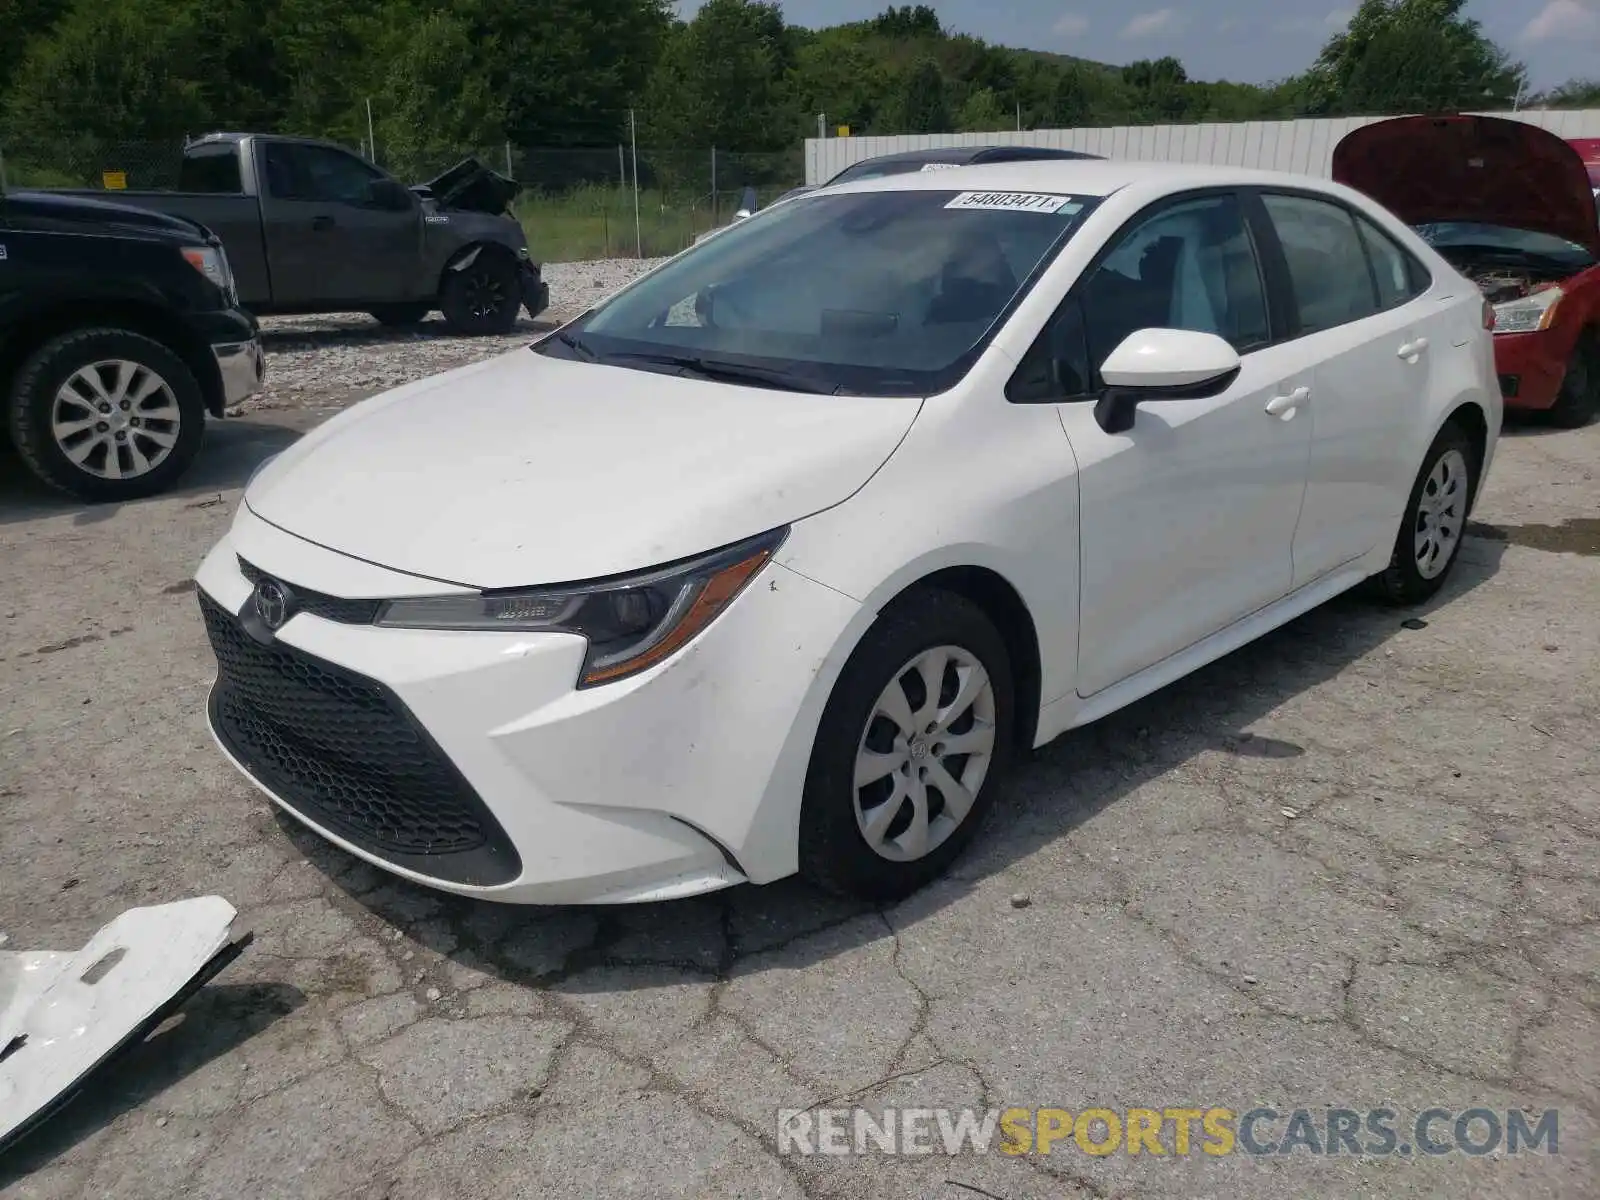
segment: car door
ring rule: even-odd
[[[1171,656],[1285,595],[1291,589],[1293,536],[1304,490],[1310,423],[1299,418],[1312,375],[1304,350],[1276,343],[1260,259],[1240,195],[1229,191],[1179,197],[1147,210],[1121,230],[1073,289],[1025,358],[1007,390],[1014,402],[1053,400],[1076,460],[1080,499],[1080,618],[1076,692],[1091,696]],[[1128,334],[1155,326],[1219,333],[1241,353],[1241,373],[1224,391],[1206,398],[1141,402],[1131,430],[1109,435],[1095,419],[1099,365]]]
[[[1370,220],[1332,197],[1270,190],[1260,197],[1286,272],[1297,341],[1316,364],[1308,410],[1311,446],[1307,486],[1293,549],[1295,587],[1303,586],[1394,539],[1415,469],[1412,431],[1428,394],[1433,356],[1449,348],[1448,312],[1419,299],[1428,288],[1426,269]]]
[[[420,261],[420,209],[396,211],[375,206],[369,199],[370,185],[385,175],[348,151],[312,143],[268,142],[263,149],[263,219],[273,279],[274,300],[281,306],[303,305],[324,308],[341,302],[356,305],[408,297]]]

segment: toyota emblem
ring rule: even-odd
[[[286,587],[275,580],[268,578],[259,580],[255,588],[254,605],[256,614],[268,630],[277,631],[290,616],[291,597]]]

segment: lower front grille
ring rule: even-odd
[[[382,684],[276,641],[264,644],[245,631],[239,620],[201,592],[200,605],[219,670],[209,707],[212,725],[227,748],[263,785],[304,816],[386,861],[442,880],[484,886],[509,882],[520,873],[521,863],[505,832],[454,765],[393,693]]]

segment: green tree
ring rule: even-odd
[[[771,152],[793,146],[797,131],[788,82],[793,47],[776,4],[745,0],[707,0],[691,22],[670,34],[649,85],[642,119],[654,169],[670,185],[705,176],[705,152],[710,146],[729,151]]]
[[[1122,80],[1132,93],[1136,109],[1145,120],[1157,122],[1173,122],[1181,120],[1187,115],[1190,104],[1190,83],[1185,69],[1177,58],[1165,57],[1158,60],[1139,60],[1125,67],[1121,71]]]
[[[952,123],[949,110],[946,80],[937,63],[930,57],[923,57],[909,70],[901,81],[894,109],[899,131],[907,133],[935,133],[950,132]]]
[[[386,79],[375,105],[382,116],[376,123],[376,135],[384,166],[404,177],[426,178],[447,167],[471,151],[482,152],[499,144],[505,133],[505,96],[491,84],[489,68],[464,19],[442,10],[426,15],[403,32],[398,45],[386,59]]]
[[[1364,0],[1346,30],[1329,39],[1307,77],[1306,96],[1310,110],[1319,115],[1347,115],[1470,109],[1509,105],[1525,83],[1525,69],[1483,34],[1480,23],[1462,16],[1467,0]]]
[[[67,14],[50,37],[36,40],[16,69],[5,105],[8,156],[24,160],[48,156],[60,164],[70,164],[89,183],[105,168],[135,170],[134,184],[171,182],[159,177],[175,168],[175,152],[184,133],[202,133],[208,117],[204,87],[188,71],[197,44],[193,13],[170,0],[126,0],[114,6],[81,5]],[[104,157],[112,146],[147,139],[165,139],[173,145],[174,162],[148,164]],[[139,169],[147,165],[157,178],[138,178]]]
[[[1007,128],[1015,121],[1015,115],[1006,113],[994,92],[987,88],[980,88],[971,92],[957,113],[955,120],[956,130],[962,132],[991,132]]]
[[[4,94],[15,68],[23,60],[34,39],[47,35],[53,30],[65,9],[59,0],[0,0],[0,29],[7,31],[5,53],[0,53],[0,95]]]
[[[891,6],[870,21],[870,26],[873,32],[886,37],[899,39],[926,38],[936,38],[942,35],[943,30],[936,11],[928,5],[915,5]]]
[[[1533,98],[1532,103],[1542,107],[1560,109],[1576,109],[1600,107],[1600,78],[1581,78],[1570,80]]]

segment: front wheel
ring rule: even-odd
[[[1004,642],[983,610],[960,596],[932,589],[903,598],[883,613],[847,663],[824,710],[813,749],[802,804],[799,851],[801,875],[826,891],[872,901],[894,901],[920,888],[944,872],[972,838],[992,800],[996,778],[1009,760],[1014,714],[1012,672]]]
[[[1600,409],[1600,338],[1585,330],[1575,347],[1555,403],[1544,415],[1548,423],[1561,428],[1578,428],[1588,423]]]
[[[20,369],[12,392],[9,419],[13,441],[25,462],[40,479],[60,490],[91,502],[116,502],[148,496],[167,489],[189,466],[200,449],[207,414],[196,376],[178,356],[158,341],[123,330],[98,327],[61,335],[39,348]]]
[[[1390,566],[1371,581],[1378,596],[1391,603],[1405,605],[1420,603],[1432,597],[1442,587],[1457,558],[1477,480],[1477,453],[1469,437],[1457,424],[1446,424],[1427,451],[1411,492],[1392,554]]]
[[[510,333],[514,327],[522,302],[519,264],[506,253],[494,253],[487,249],[480,252],[469,266],[460,271],[448,270],[441,294],[441,309],[449,327],[459,333],[476,336]]]

